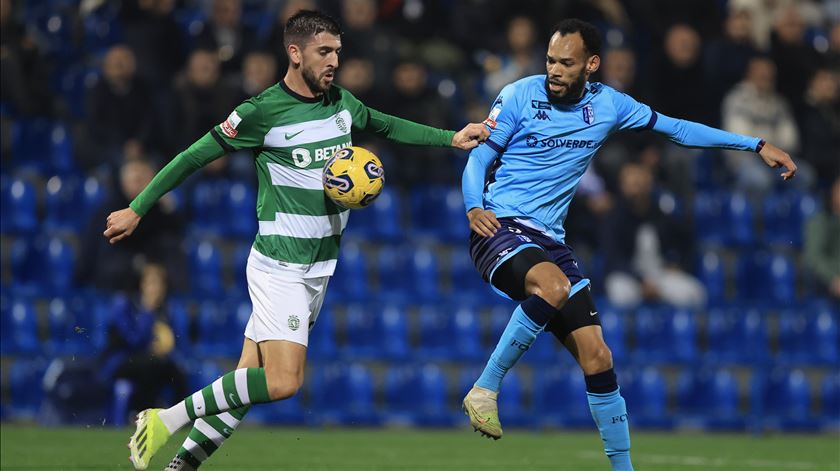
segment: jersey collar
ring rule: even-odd
[[[285,92],[294,98],[302,102],[307,103],[317,103],[323,101],[323,96],[311,97],[306,97],[297,93],[290,89],[286,83],[282,80],[280,80],[279,85]]]

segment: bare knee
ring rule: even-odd
[[[580,365],[586,375],[591,375],[606,371],[613,367],[611,350],[604,343],[586,352],[581,352],[579,359]]]
[[[277,401],[287,399],[295,395],[301,387],[303,378],[302,375],[284,374],[268,376],[266,377],[269,397],[272,401]]]
[[[558,310],[564,306],[569,297],[571,287],[568,280],[556,280],[552,279],[552,280],[541,283],[536,289],[534,293]]]

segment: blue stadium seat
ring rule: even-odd
[[[635,374],[631,372],[622,375],[621,384],[622,395],[632,408],[633,425],[638,427],[669,428],[673,425],[666,411],[667,397],[665,380],[659,371],[652,367],[648,367]]]
[[[741,193],[733,193],[726,196],[724,202],[726,210],[726,226],[728,234],[727,240],[730,245],[744,247],[748,247],[752,245],[755,239],[753,217],[753,207],[747,196]]]
[[[3,191],[2,198],[4,202],[2,206],[2,234],[32,235],[37,229],[38,223],[36,211],[37,197],[33,185],[29,182],[20,178],[15,178],[10,180],[8,184],[4,186]]]
[[[385,187],[382,192],[370,207],[365,212],[369,213],[373,220],[373,224],[370,228],[374,240],[386,242],[395,242],[403,238],[402,220],[403,216],[402,204],[400,196],[398,192],[387,187]]]
[[[416,352],[417,359],[422,361],[437,360],[446,360],[455,356],[453,320],[452,312],[445,307],[438,304],[428,304],[420,307],[418,313],[418,332],[419,342]]]
[[[244,296],[248,295],[247,273],[246,269],[252,246],[252,242],[240,242],[235,243],[231,256],[230,270],[233,272],[233,285],[231,288],[231,294],[235,295]]]
[[[169,324],[173,331],[175,338],[175,347],[177,351],[183,354],[189,354],[192,349],[192,340],[190,324],[191,319],[188,308],[188,304],[186,300],[180,297],[171,297],[167,302],[167,310],[169,317]]]
[[[191,362],[185,370],[189,375],[189,383],[191,391],[197,391],[208,385],[225,374],[226,372],[217,361],[206,360]]]
[[[397,305],[384,305],[376,314],[381,320],[382,332],[380,356],[396,361],[404,360],[409,357],[408,327],[405,310]]]
[[[191,211],[194,216],[191,220],[190,232],[197,236],[219,236],[225,234],[227,224],[230,183],[224,180],[199,180],[193,188],[191,195]]]
[[[599,311],[604,339],[612,353],[614,362],[619,363],[627,361],[627,348],[625,338],[625,333],[623,313],[605,304],[604,307],[599,307]]]
[[[367,260],[361,247],[357,242],[344,240],[342,244],[334,276],[330,279],[330,298],[357,302],[368,301],[371,297]]]
[[[666,312],[659,308],[648,306],[642,306],[637,309],[635,320],[635,331],[636,345],[632,355],[634,361],[640,364],[660,364],[669,361],[671,340],[670,331],[670,316]]]
[[[717,251],[707,250],[702,253],[697,264],[698,271],[697,275],[699,280],[704,286],[707,292],[708,305],[713,306],[719,306],[726,298],[726,287],[727,283],[725,266],[722,258]]]
[[[737,296],[740,301],[748,301],[765,304],[768,299],[768,285],[770,282],[770,255],[767,251],[761,250],[755,251],[745,250],[738,254],[735,264],[735,278],[737,290]]]
[[[383,339],[383,329],[381,315],[369,306],[361,304],[352,304],[347,306],[344,329],[346,342],[342,349],[342,355],[352,359],[372,359],[380,356]]]
[[[226,194],[227,198],[226,207],[228,216],[224,225],[228,235],[245,240],[252,240],[258,231],[257,222],[254,208],[256,205],[256,190],[251,186],[241,182],[236,182],[231,184]],[[200,218],[205,215],[199,214]]]
[[[533,410],[541,412],[534,418],[543,425],[552,426],[567,426],[576,427],[591,426],[592,420],[586,395],[586,390],[583,376],[578,367],[569,369],[554,367],[549,367],[534,377],[533,392]]]
[[[740,365],[761,366],[767,364],[770,358],[766,313],[759,309],[736,307],[710,309],[706,325],[707,329],[707,350],[704,354],[703,359],[708,365]]]
[[[408,266],[407,253],[411,253],[406,246],[400,246],[384,245],[379,248],[376,258],[377,268],[377,272],[379,283],[379,297],[397,302],[403,301],[408,297],[413,297],[413,288],[411,285],[411,278],[407,272],[406,267]]]
[[[18,298],[11,301],[9,307],[3,312],[2,339],[2,353],[7,354],[30,355],[40,352],[41,346],[38,336],[37,316],[32,302],[23,298]]]
[[[412,220],[412,235],[421,238],[426,238],[451,242],[462,242],[468,240],[469,230],[466,218],[464,214],[463,200],[459,189],[439,185],[417,186],[410,196]]]
[[[739,400],[738,383],[730,371],[723,370],[702,370],[698,372],[685,370],[677,378],[676,395],[680,421],[688,425],[714,430],[742,430],[745,425],[744,415],[740,412],[738,404]]]
[[[100,79],[100,73],[99,69],[91,67],[85,64],[72,64],[65,69],[60,71],[57,75],[58,82],[56,87],[59,93],[74,119],[84,119],[87,115],[87,99],[92,88],[95,87]]]
[[[769,269],[767,273],[769,282],[765,290],[769,292],[769,298],[776,306],[789,306],[794,304],[796,300],[796,292],[797,278],[796,269],[791,259],[785,255],[776,253],[772,255],[768,261]]]
[[[820,392],[820,403],[821,417],[823,421],[823,429],[836,430],[840,429],[840,373],[835,371],[827,373],[821,381]]]
[[[50,154],[49,169],[53,174],[68,176],[77,170],[74,151],[75,147],[70,129],[62,123],[56,123],[51,130],[49,138],[50,146]]]
[[[311,386],[309,390],[312,401],[313,412],[317,414],[321,423],[345,425],[365,425],[369,426],[378,424],[381,420],[373,403],[373,382],[369,371],[363,365],[356,363],[344,364],[332,365],[317,369],[313,372]]]
[[[118,5],[109,2],[105,2],[82,17],[82,24],[84,47],[86,52],[95,53],[103,53],[109,48],[122,40],[122,24],[119,17],[120,9]]]
[[[440,295],[440,271],[435,253],[429,247],[418,247],[412,254],[410,259],[409,270],[411,281],[411,293],[420,300],[429,301],[439,299]]]
[[[798,369],[792,370],[777,369],[766,376],[759,374],[754,376],[751,386],[751,403],[753,407],[753,413],[764,420],[763,426],[770,429],[788,431],[814,431],[820,425],[811,412],[811,392],[809,383],[803,371]]]
[[[304,409],[301,404],[301,394],[297,394],[289,398],[283,400],[261,405],[259,407],[251,408],[248,414],[248,419],[249,423],[253,421],[260,424],[267,425],[280,425],[295,426],[305,424],[306,418]]]
[[[466,305],[460,305],[454,308],[453,321],[453,349],[456,358],[466,361],[474,361],[482,359],[484,353],[481,347],[481,337],[478,313],[472,306]]]
[[[726,216],[724,211],[723,200],[719,193],[712,191],[698,191],[695,196],[694,203],[694,225],[696,232],[696,238],[700,243],[719,245],[725,242],[727,230],[726,221]]]
[[[313,360],[317,361],[334,360],[337,356],[338,350],[336,338],[336,330],[333,310],[331,305],[323,305],[315,324],[310,332],[307,356]]]
[[[10,261],[12,277],[10,285],[16,294],[21,295],[29,295],[33,296],[40,295],[40,279],[43,275],[41,258],[41,254],[35,247],[35,242],[29,238],[23,237],[18,237],[12,244],[10,250]]]
[[[191,279],[193,292],[196,296],[214,298],[218,298],[224,295],[222,284],[222,262],[220,252],[213,243],[205,240],[200,242],[193,247],[190,254],[191,262]]]
[[[814,362],[815,353],[813,349],[812,340],[809,335],[809,320],[807,314],[794,309],[794,311],[782,311],[779,316],[779,349],[777,358],[778,362],[790,365],[804,365]]]
[[[674,312],[669,321],[670,333],[670,348],[672,361],[685,364],[691,364],[696,361],[698,356],[697,349],[697,337],[695,313],[691,311],[683,309],[679,309]]]
[[[81,198],[82,208],[83,206],[85,216],[84,218],[86,224],[95,211],[100,208],[107,198],[107,189],[96,177],[90,176],[85,179],[82,185]]]
[[[8,380],[10,396],[9,401],[10,415],[13,419],[22,420],[32,420],[36,418],[39,412],[44,395],[43,381],[46,365],[42,359],[20,359],[16,360],[10,367]]]
[[[32,119],[21,119],[13,121],[11,132],[11,152],[15,166],[18,170],[22,169],[33,170],[41,174],[47,173],[50,169],[51,143],[51,133],[54,123],[46,118],[36,118]]]
[[[765,243],[797,248],[802,247],[804,223],[818,210],[819,206],[813,195],[796,191],[785,191],[783,192],[775,192],[763,198],[763,237]]]
[[[495,295],[489,285],[483,281],[482,277],[476,269],[470,256],[468,247],[457,245],[451,250],[447,256],[449,277],[451,289],[450,295],[455,299],[461,300],[466,299],[474,299],[479,302],[484,298]]]
[[[50,300],[48,307],[48,325],[49,337],[45,347],[52,356],[69,355],[91,355],[96,353],[95,345],[91,337],[94,327],[93,318],[88,311],[89,306],[80,297],[68,298],[57,297]]]
[[[217,302],[206,300],[199,304],[196,321],[198,328],[198,334],[195,346],[195,352],[203,357],[234,357],[238,352],[232,348],[231,339],[233,316]],[[241,347],[241,342],[237,342],[237,347]]]
[[[53,176],[47,181],[44,205],[46,210],[46,215],[43,227],[52,233],[64,231],[79,234],[87,222],[87,218],[84,210],[78,211],[84,208],[82,201],[80,184],[76,178]]]
[[[54,237],[49,239],[46,243],[42,257],[43,263],[43,277],[40,284],[47,290],[49,295],[59,295],[68,294],[73,287],[73,283],[75,271],[76,256],[74,251],[68,242],[58,237]]]
[[[818,309],[811,325],[811,336],[812,351],[817,361],[829,366],[833,366],[836,369],[840,363],[840,333],[838,333],[840,321],[840,313],[829,306],[823,306]]]
[[[403,366],[393,367],[386,371],[384,382],[384,397],[389,410],[388,415],[388,421],[394,424],[424,426],[447,426],[452,425],[453,415],[449,413],[446,393],[447,389],[445,376],[437,365],[430,364],[419,366]]]

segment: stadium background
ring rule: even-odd
[[[738,87],[754,54],[776,66],[776,86],[765,101],[780,106],[752,124],[769,141],[787,148],[804,170],[790,186],[747,177],[755,169],[728,166],[724,154],[674,148],[661,139],[629,133],[612,139],[579,191],[568,224],[569,239],[591,279],[635,429],[837,431],[840,406],[838,297],[805,257],[808,222],[831,209],[828,194],[840,161],[838,70],[840,63],[840,9],[836,1],[689,0],[507,2],[490,0],[204,1],[2,1],[2,409],[2,421],[50,424],[124,424],[139,397],[160,404],[204,385],[234,365],[250,308],[244,281],[244,262],[256,227],[254,216],[255,180],[249,155],[232,155],[197,173],[161,202],[129,242],[110,248],[101,237],[106,213],[124,206],[157,168],[223,118],[239,102],[278,80],[285,71],[281,23],[298,8],[317,6],[340,18],[346,31],[338,80],[371,107],[424,123],[454,129],[482,119],[503,84],[543,70],[543,50],[553,21],[573,15],[596,23],[606,35],[601,79],[670,115],[722,126],[726,121],[725,99]],[[373,207],[353,213],[324,309],[311,336],[307,382],[298,397],[253,409],[248,421],[267,424],[463,426],[457,407],[513,309],[484,286],[469,261],[459,179],[466,155],[448,150],[403,147],[356,133],[355,141],[382,156],[387,174],[386,190]],[[622,199],[620,165],[625,159],[640,163],[654,178],[653,197],[669,227],[685,228],[668,260],[701,282],[708,299],[700,305],[677,306],[648,298],[638,306],[622,307],[610,300],[603,283],[609,273],[629,263],[604,246],[622,233],[604,233]],[[570,356],[545,334],[506,379],[500,410],[506,426],[585,428],[594,434],[581,376]],[[159,398],[149,397],[147,383],[116,380],[121,364],[147,362],[180,370],[184,383],[162,384]],[[144,311],[140,279],[166,280],[163,301]],[[756,105],[735,96],[733,108]]]

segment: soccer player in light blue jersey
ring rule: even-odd
[[[496,440],[502,436],[496,401],[503,377],[544,329],[553,333],[574,356],[583,371],[591,411],[613,470],[631,470],[629,430],[625,403],[620,394],[610,352],[602,336],[599,316],[589,291],[589,280],[581,273],[569,247],[565,245],[564,221],[578,182],[599,148],[612,133],[623,129],[652,130],[683,146],[732,149],[755,153],[770,167],[785,167],[781,177],[786,180],[794,176],[797,168],[787,153],[757,137],[737,135],[695,123],[665,116],[604,84],[587,82],[590,75],[599,68],[601,38],[593,25],[570,18],[559,23],[550,40],[546,56],[547,75],[527,77],[506,86],[495,101],[485,123],[491,130],[489,141],[471,152],[461,183],[471,230],[470,249],[472,258],[482,277],[504,296],[520,301],[480,377],[462,403],[473,427]]]

